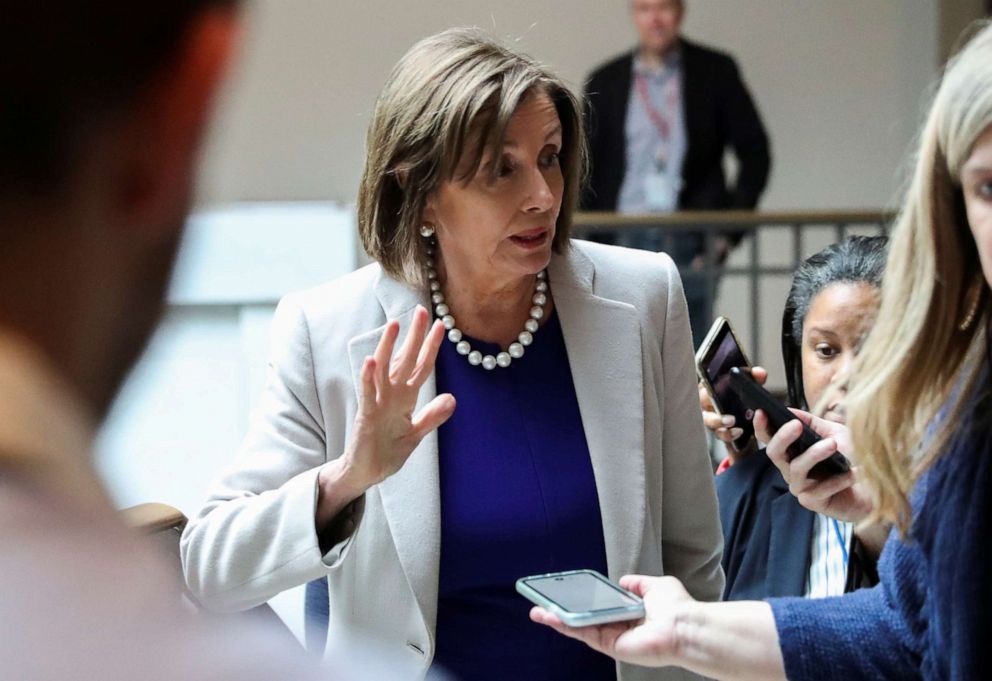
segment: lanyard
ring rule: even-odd
[[[644,106],[650,120],[661,136],[663,141],[667,144],[671,134],[671,127],[669,122],[655,106],[651,100],[646,79],[639,71],[635,76],[635,88]],[[673,75],[665,82],[666,100],[666,106],[671,112],[677,104],[675,80],[678,75]]]
[[[841,548],[844,568],[846,573],[848,566],[849,558],[847,544],[842,530],[841,530],[839,522],[835,518],[831,518],[832,524],[840,546]]]

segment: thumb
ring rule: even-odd
[[[456,405],[456,400],[449,392],[437,396],[421,409],[413,418],[412,424],[415,435],[418,441],[429,433],[442,425],[454,412]]]

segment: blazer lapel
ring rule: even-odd
[[[401,469],[377,486],[385,513],[402,567],[421,611],[427,631],[433,635],[437,606],[440,551],[440,496],[438,466],[438,449],[436,432],[424,438]],[[400,323],[400,343],[409,328],[416,304],[427,305],[427,297],[381,273],[373,287],[388,320],[397,319]],[[364,358],[373,354],[385,328],[385,325],[350,340],[348,347],[354,385],[361,386],[360,371]],[[435,380],[431,375],[418,394],[417,410],[436,396]]]
[[[593,288],[594,264],[574,245],[567,255],[553,258],[549,273],[555,303],[562,329],[598,492],[610,576],[614,578],[635,571],[641,548],[645,515],[644,424],[643,372],[640,321],[632,305],[596,296]]]
[[[782,494],[772,502],[771,525],[768,553],[768,566],[766,574],[766,593],[770,596],[802,596],[805,591],[806,576],[809,569],[811,540],[814,514],[800,505],[786,487],[777,485],[774,488]]]

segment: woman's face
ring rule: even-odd
[[[969,157],[962,168],[961,179],[968,222],[977,246],[985,279],[992,287],[992,125],[977,140]]]
[[[562,129],[554,104],[546,94],[538,93],[524,99],[509,121],[503,147],[497,155],[486,153],[476,174],[467,181],[453,180],[444,182],[435,195],[429,198],[423,220],[434,225],[446,273],[468,272],[497,286],[508,284],[517,278],[537,273],[548,265],[564,188],[564,180],[558,157],[562,144]]]
[[[825,287],[813,299],[804,321],[801,354],[803,379],[806,401],[811,409],[816,409],[830,384],[846,372],[865,333],[873,323],[876,309],[876,289],[871,284],[838,282]],[[839,403],[843,395],[843,390],[836,390],[825,407],[824,418],[841,423],[845,422],[843,408]]]

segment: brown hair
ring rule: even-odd
[[[572,216],[586,171],[586,145],[581,119],[581,105],[563,82],[531,58],[509,50],[478,29],[450,29],[418,42],[403,56],[393,70],[377,100],[367,135],[367,157],[358,195],[358,228],[365,250],[391,276],[414,285],[422,284],[423,242],[418,233],[427,198],[446,180],[466,181],[477,173],[484,154],[500,149],[509,120],[519,105],[530,95],[540,92],[552,100],[562,125],[561,167],[564,179],[564,194],[552,248],[559,253],[568,246]]]

